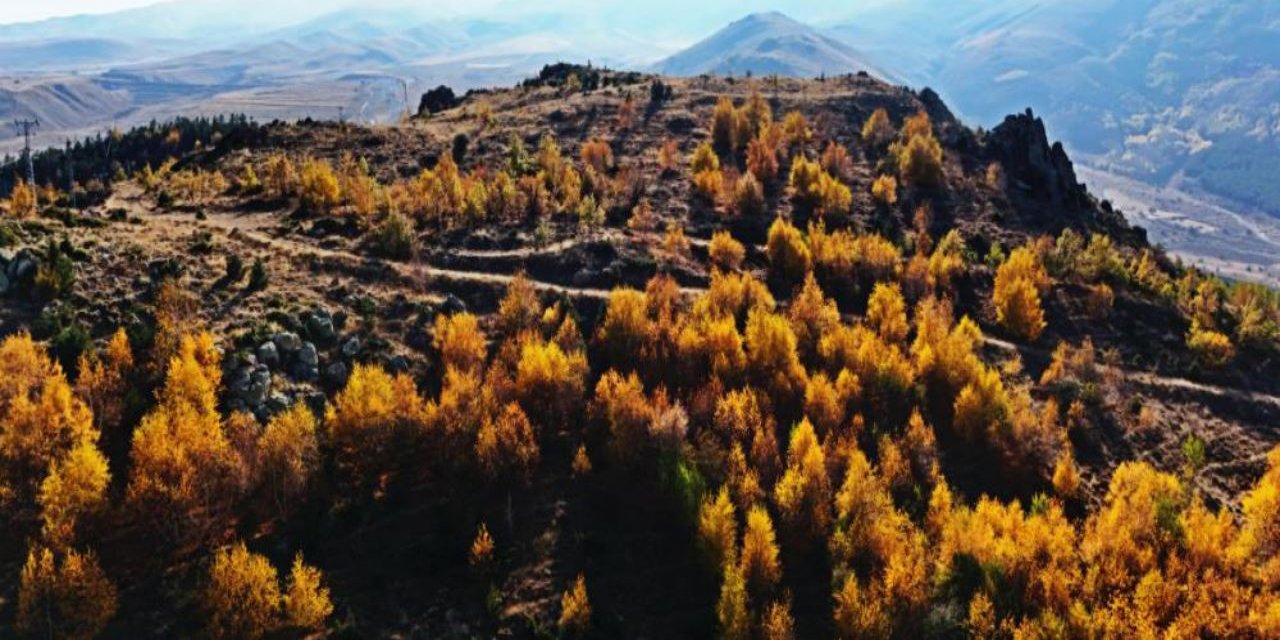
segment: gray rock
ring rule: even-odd
[[[270,367],[277,367],[280,363],[280,357],[279,350],[273,341],[268,341],[257,347],[257,358],[261,363]]]
[[[253,369],[250,367],[238,367],[232,371],[225,384],[229,393],[233,396],[240,397],[245,393],[251,384]]]
[[[37,267],[37,257],[29,250],[23,248],[8,264],[6,268],[6,275],[11,282],[21,282],[33,277]]]
[[[337,361],[329,365],[325,370],[325,377],[328,382],[335,385],[340,385],[345,383],[349,374],[349,370],[345,362]]]
[[[286,394],[278,392],[271,393],[266,402],[266,407],[269,412],[273,414],[282,412],[288,409],[292,406],[292,399]]]
[[[287,357],[299,351],[303,346],[302,340],[296,333],[290,332],[281,332],[272,336],[272,340],[278,350],[280,355]]]
[[[0,297],[8,293],[10,289],[10,282],[8,278],[4,273],[0,273]]]
[[[410,367],[410,363],[406,357],[402,355],[398,355],[388,358],[386,367],[390,373],[403,373],[408,371]]]
[[[451,315],[464,312],[468,309],[466,303],[453,294],[449,294],[444,301],[440,309],[443,313]]]
[[[314,340],[326,344],[331,343],[336,337],[332,316],[326,310],[318,309],[306,317],[306,325],[309,336]]]
[[[358,336],[351,336],[344,341],[341,347],[341,352],[344,357],[350,359],[356,357],[362,351],[362,342]]]
[[[316,367],[319,363],[319,358],[317,349],[314,343],[306,341],[298,352],[297,359],[300,364],[311,367]]]
[[[250,406],[256,408],[261,406],[266,400],[271,388],[272,380],[272,376],[269,370],[264,365],[260,365],[252,374],[250,383],[248,388],[241,397]]]

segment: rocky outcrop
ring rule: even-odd
[[[1011,187],[1039,194],[1055,204],[1073,208],[1087,206],[1089,201],[1086,190],[1077,180],[1073,165],[1060,142],[1049,143],[1043,121],[1029,109],[1024,114],[1010,115],[989,134],[986,147],[991,158],[1001,163]]]
[[[34,252],[28,249],[23,249],[15,253],[7,252],[0,252],[0,296],[16,293],[25,289],[31,285],[39,265],[39,258]]]

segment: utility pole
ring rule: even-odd
[[[27,166],[27,175],[28,185],[35,193],[35,178],[33,158],[31,153],[30,140],[32,130],[40,126],[39,119],[28,120],[14,120],[14,126],[16,131],[20,131],[24,138],[24,154]]]
[[[66,155],[68,171],[68,192],[70,199],[72,209],[76,209],[75,175],[74,168],[75,170],[74,160],[72,153],[72,147],[70,139],[66,139]]]

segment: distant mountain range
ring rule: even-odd
[[[913,83],[933,85],[963,115],[979,122],[994,122],[1007,113],[1032,105],[1076,153],[1093,165],[1152,183],[1197,190],[1280,216],[1280,78],[1280,0],[1092,0],[1027,2],[1006,0],[942,3],[925,0],[900,0],[890,6],[867,12],[827,29],[836,38],[857,43],[876,60],[893,63],[896,71]]]

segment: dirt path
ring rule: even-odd
[[[275,234],[280,212],[240,213],[214,211],[202,220],[189,212],[158,212],[146,205],[140,192],[134,187],[126,187],[113,194],[106,204],[107,209],[122,208],[138,218],[159,223],[180,222],[204,229],[213,229],[263,249],[269,249],[292,259],[318,258],[335,262],[356,269],[373,265],[390,270],[403,280],[424,283],[429,287],[432,282],[440,280],[464,283],[474,283],[505,287],[515,278],[510,274],[440,268],[421,261],[407,263],[366,257],[349,251],[322,247],[299,237]],[[456,251],[458,255],[477,257],[521,257],[561,251],[591,240],[571,238],[547,246],[495,251]],[[530,280],[534,287],[541,292],[578,298],[608,300],[611,289],[570,286],[536,280]],[[682,294],[694,297],[705,290],[694,287],[681,287]]]

